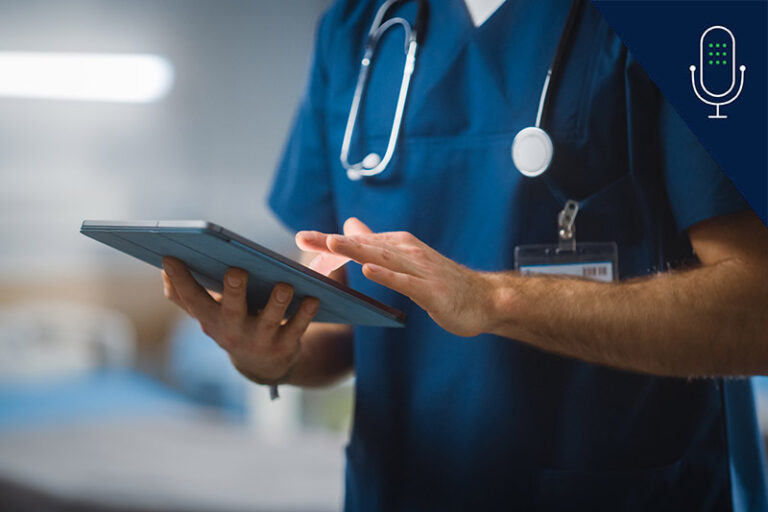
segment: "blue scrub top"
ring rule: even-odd
[[[746,209],[747,205],[590,3],[580,13],[544,126],[554,140],[555,156],[549,172],[538,179],[525,178],[513,168],[509,147],[517,131],[534,123],[541,87],[570,7],[570,1],[508,0],[481,27],[474,26],[462,0],[433,0],[424,44],[420,50],[396,156],[382,175],[353,182],[347,179],[338,157],[367,32],[380,1],[338,1],[320,22],[309,84],[268,202],[290,228],[339,232],[346,217],[357,216],[376,231],[408,230],[446,256],[476,270],[497,271],[513,269],[515,245],[557,242],[556,215],[568,198],[581,201],[576,234],[581,241],[616,241],[621,279],[645,275],[695,261],[685,230],[696,222]],[[747,381],[661,378],[620,371],[549,354],[515,341],[489,335],[466,339],[448,334],[407,298],[364,279],[357,264],[348,266],[350,286],[408,313],[405,329],[355,328],[356,395],[353,432],[347,449],[346,510],[494,510],[501,507],[523,510],[731,510],[733,501],[754,511],[765,506],[759,445]],[[358,161],[371,151],[383,152],[390,129],[404,60],[402,30],[390,30],[378,50],[349,161]],[[734,457],[739,442],[744,461]],[[401,8],[410,17],[413,2]],[[742,405],[731,408],[728,396]]]

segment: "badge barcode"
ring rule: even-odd
[[[585,266],[582,270],[582,275],[585,277],[592,277],[603,276],[607,275],[607,271],[608,269],[604,266]]]

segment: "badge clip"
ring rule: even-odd
[[[564,209],[558,213],[558,252],[562,252],[567,251],[572,252],[576,251],[575,220],[579,210],[579,203],[569,199],[565,204]]]
[[[580,208],[579,203],[569,199],[557,216],[558,230],[558,244],[548,244],[519,245],[515,249],[515,267],[522,275],[547,274],[578,277],[606,282],[618,280],[618,248],[616,242],[576,242],[575,229],[575,221]]]

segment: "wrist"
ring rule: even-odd
[[[485,333],[515,338],[514,332],[518,330],[522,320],[521,309],[521,277],[518,273],[506,272],[496,272],[485,274],[488,281],[488,295],[486,309],[487,313]]]
[[[232,364],[239,373],[249,380],[257,384],[273,387],[279,385],[288,384],[291,376],[296,365],[296,361],[293,362],[282,374],[275,378],[264,378],[244,369],[240,366],[230,357]]]

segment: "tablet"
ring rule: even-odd
[[[162,269],[162,257],[172,256],[186,263],[195,279],[208,290],[221,292],[223,276],[229,267],[238,267],[248,272],[247,300],[251,311],[255,312],[265,306],[275,283],[288,283],[294,288],[294,297],[288,311],[289,316],[296,310],[302,298],[310,296],[319,299],[320,305],[314,321],[378,327],[403,327],[406,318],[401,311],[394,309],[247,239],[208,221],[101,221],[87,220],[82,223],[80,233]]]

